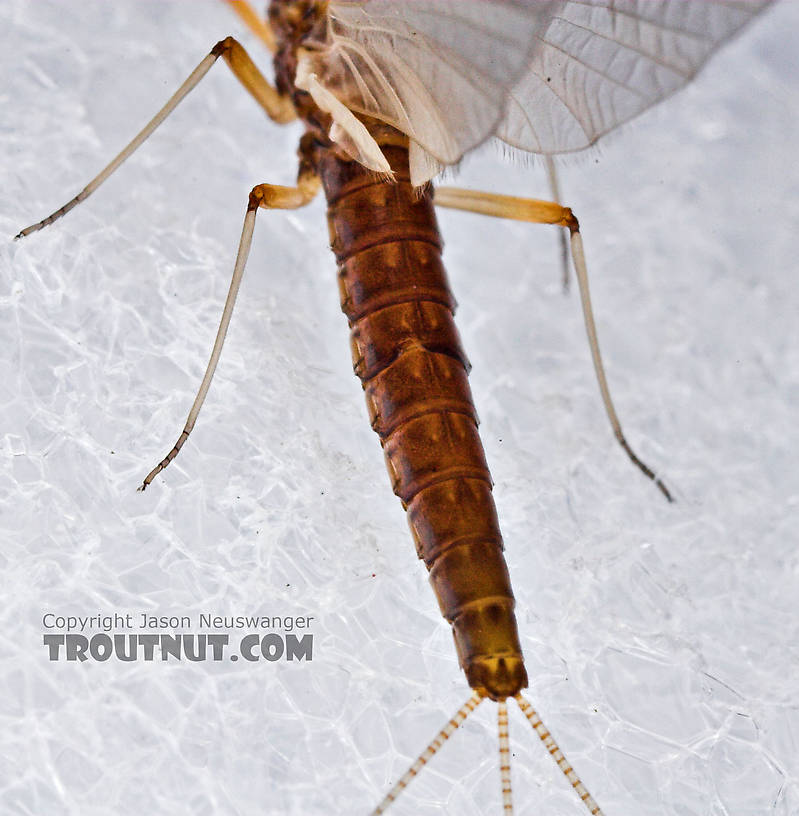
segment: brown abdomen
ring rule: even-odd
[[[441,259],[441,245],[430,193],[417,197],[409,182],[407,149],[385,146],[384,152],[396,174],[396,183],[384,182],[355,162],[344,161],[328,150],[319,158],[318,167],[328,201],[328,218],[332,248],[337,258],[342,309],[349,320],[355,372],[362,381],[373,429],[379,434],[393,488],[406,509],[418,554],[425,562],[443,615],[452,624],[458,656],[471,687],[494,699],[504,699],[528,685],[513,611],[514,603],[487,469],[467,377],[469,368],[453,319],[455,304]]]

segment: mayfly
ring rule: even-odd
[[[513,696],[590,813],[601,812],[522,692],[528,683],[514,615],[514,604],[474,408],[466,378],[468,364],[452,320],[454,304],[440,260],[440,245],[433,205],[558,226],[568,230],[590,344],[602,397],[616,436],[630,458],[670,498],[667,486],[632,452],[623,435],[605,381],[592,315],[578,219],[562,205],[450,188],[431,189],[431,179],[492,136],[515,148],[548,155],[579,150],[680,87],[697,71],[715,47],[735,33],[766,4],[657,2],[529,2],[505,0],[319,2],[312,0],[273,0],[266,25],[249,20],[275,54],[275,86],[262,77],[238,42],[230,38],[219,42],[153,120],[87,187],[55,213],[18,233],[20,238],[51,223],[93,193],[175,108],[220,56],[272,119],[281,123],[299,117],[306,126],[296,188],[259,183],[251,193],[232,282],[210,363],[185,427],[174,447],[144,480],[143,489],[175,458],[194,426],[220,354],[248,254],[257,210],[301,208],[323,189],[327,199],[331,243],[338,262],[342,307],[350,323],[355,370],[363,384],[373,428],[380,435],[393,487],[405,507],[420,557],[425,560],[443,615],[452,624],[459,661],[474,692],[374,811],[381,814],[472,710],[487,697],[498,702],[503,807],[512,811],[506,699]]]

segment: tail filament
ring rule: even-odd
[[[503,811],[504,816],[512,816],[513,812],[511,785],[510,750],[509,741],[509,728],[507,703],[503,700],[498,703],[498,728],[500,768]]]
[[[593,816],[603,816],[601,809],[583,784],[569,763],[552,736],[533,707],[532,707],[520,693],[515,696],[517,703],[548,751],[588,809]]]
[[[472,696],[458,711],[438,733],[409,769],[405,773],[372,812],[369,816],[379,816],[385,812],[390,805],[437,752],[474,709],[479,705],[483,698],[476,691]]]

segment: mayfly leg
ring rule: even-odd
[[[536,223],[557,225],[569,229],[572,256],[579,286],[585,327],[588,337],[593,363],[605,409],[617,440],[630,459],[659,489],[669,502],[673,501],[672,494],[660,477],[634,453],[624,435],[610,393],[601,357],[591,303],[586,264],[578,221],[570,209],[555,203],[455,188],[442,187],[435,189],[435,203],[440,206],[492,216]]]
[[[558,235],[560,249],[562,276],[562,287],[564,293],[568,293],[570,287],[569,254],[568,239],[565,231],[561,230]],[[552,156],[546,155],[544,159],[552,201],[558,204],[561,204],[561,194],[557,169]]]
[[[223,58],[239,81],[271,119],[279,123],[286,123],[297,117],[291,99],[274,88],[259,71],[243,47],[233,37],[228,37],[216,44],[167,102],[122,151],[77,195],[63,206],[44,219],[20,231],[14,238],[22,238],[49,225],[86,199],[134,153],[202,79],[219,57]],[[305,205],[315,196],[319,188],[319,180],[306,161],[301,162],[297,187],[262,184],[255,187],[250,195],[232,278],[219,327],[207,369],[183,430],[176,443],[164,459],[147,476],[138,490],[144,490],[161,471],[175,458],[191,432],[206,396],[219,359],[248,256],[255,222],[255,214],[258,208],[273,209],[294,209]]]
[[[247,0],[224,0],[247,26],[253,34],[259,38],[269,51],[273,54],[277,51],[277,42],[274,33],[269,25]]]
[[[318,176],[305,165],[301,165],[297,187],[292,187],[264,184],[256,186],[251,192],[245,217],[232,278],[211,355],[202,381],[183,430],[175,444],[166,456],[147,475],[138,489],[143,492],[154,478],[174,460],[193,429],[214,375],[219,360],[248,257],[258,209],[297,209],[309,203],[319,190],[320,182]]]
[[[172,112],[183,99],[194,89],[221,55],[236,77],[272,120],[278,123],[286,123],[297,117],[290,98],[281,94],[265,79],[242,46],[233,37],[228,37],[216,44],[208,55],[203,59],[166,103],[122,151],[72,199],[44,219],[23,229],[15,237],[15,241],[47,226],[67,213],[97,190],[142,144]]]

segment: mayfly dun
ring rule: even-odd
[[[579,225],[571,210],[555,204],[426,185],[442,170],[493,135],[518,148],[548,154],[578,150],[675,90],[694,74],[716,46],[739,30],[765,3],[631,3],[618,7],[602,3],[446,2],[273,2],[264,37],[276,50],[276,85],[264,80],[236,40],[222,40],[145,130],[71,202],[18,234],[21,238],[48,225],[87,197],[142,143],[221,56],[275,122],[300,118],[308,128],[300,147],[300,169],[296,187],[259,184],[250,196],[234,277],[211,362],[186,426],[177,443],[144,480],[144,488],[175,458],[194,426],[221,351],[259,209],[291,209],[307,204],[322,189],[327,197],[331,242],[338,261],[342,306],[350,323],[355,369],[365,388],[371,423],[381,438],[394,488],[407,510],[419,554],[426,562],[443,613],[453,627],[460,662],[474,693],[374,812],[381,813],[478,703],[487,697],[499,703],[500,760],[504,809],[512,810],[505,701],[512,696],[590,813],[602,812],[523,695],[527,679],[513,611],[514,604],[466,374],[469,367],[451,318],[455,306],[443,270],[432,205],[559,226],[569,233],[600,390],[616,436],[633,462],[670,498],[665,482],[631,450],[622,432],[603,373],[591,311]]]

